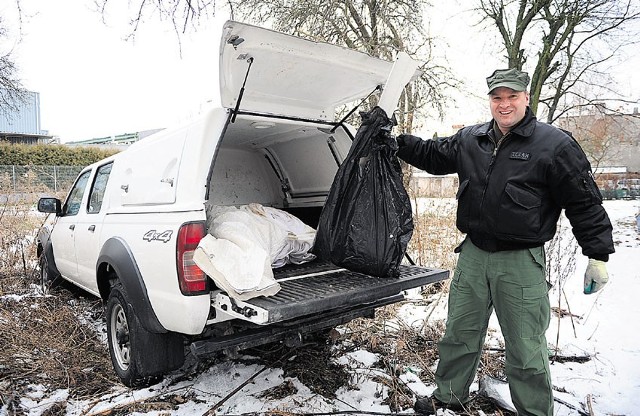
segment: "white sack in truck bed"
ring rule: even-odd
[[[314,255],[308,252],[312,246],[315,235],[315,230],[287,212],[258,204],[250,204],[239,207],[212,206],[208,210],[208,233],[200,242],[194,254],[194,261],[207,275],[211,277],[219,288],[226,291],[230,297],[240,300],[246,300],[259,296],[271,296],[279,291],[280,285],[274,280],[272,268],[281,267],[288,263],[298,264],[315,259]]]

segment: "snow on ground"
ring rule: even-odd
[[[611,256],[608,266],[610,282],[601,292],[589,296],[582,294],[582,277],[588,260],[579,254],[575,273],[563,284],[566,297],[561,308],[569,308],[575,318],[563,317],[560,322],[554,316],[547,335],[550,347],[554,347],[559,332],[560,355],[593,356],[587,363],[554,363],[551,370],[557,398],[569,404],[572,408],[556,403],[555,415],[580,415],[579,408],[585,413],[589,401],[596,415],[634,415],[640,412],[640,334],[637,327],[640,320],[640,235],[636,229],[635,215],[640,209],[640,201],[606,201],[605,206],[614,225],[615,254]],[[67,404],[67,415],[99,414],[114,406],[162,395],[179,395],[187,399],[170,413],[176,415],[202,415],[257,373],[254,380],[229,398],[217,409],[216,414],[262,413],[277,410],[299,413],[349,411],[392,413],[383,402],[387,388],[373,380],[376,370],[372,367],[378,358],[368,351],[358,350],[339,358],[340,363],[348,365],[358,389],[339,389],[336,399],[330,400],[314,394],[296,379],[288,380],[297,390],[295,394],[276,400],[266,399],[260,394],[285,382],[282,369],[264,367],[237,360],[219,361],[191,380],[181,381],[170,375],[161,383],[150,388],[135,390],[118,387],[98,401],[74,401]],[[442,297],[435,306],[414,306],[410,303],[403,306],[398,316],[408,325],[422,325],[425,316],[429,315],[429,321],[446,317],[446,298]],[[40,415],[57,400],[67,400],[65,390],[45,394],[35,385],[31,397],[23,397],[22,402],[29,415]],[[401,377],[417,395],[429,395],[434,387],[422,384],[416,375],[422,369],[409,367]],[[500,337],[496,320],[492,319],[488,341],[490,345],[499,345]],[[551,290],[552,306],[557,303],[558,296],[555,288]],[[164,412],[153,411],[146,414],[168,414]],[[472,388],[479,388],[476,382]]]
[[[608,267],[610,281],[601,291],[593,295],[582,295],[582,274],[586,268],[587,258],[578,255],[575,276],[565,284],[565,290],[572,313],[582,318],[575,320],[575,336],[569,318],[564,318],[560,324],[560,346],[565,355],[574,354],[587,354],[596,356],[590,362],[580,364],[574,363],[561,364],[555,363],[551,368],[554,386],[563,388],[579,402],[585,403],[587,396],[591,395],[594,414],[625,415],[639,414],[640,408],[640,334],[637,329],[640,318],[640,234],[636,227],[635,215],[639,212],[640,201],[606,201],[605,206],[613,224],[616,253],[610,256]],[[553,319],[548,334],[548,341],[554,344],[558,326],[557,320]],[[568,415],[572,413],[561,410],[555,414]]]

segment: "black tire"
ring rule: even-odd
[[[150,385],[161,379],[163,375],[172,370],[179,368],[184,363],[184,345],[182,337],[174,333],[153,333],[146,330],[141,324],[133,308],[128,300],[126,291],[120,282],[116,282],[111,290],[106,307],[107,331],[109,351],[113,367],[123,384],[129,387],[141,387]]]
[[[50,289],[52,289],[59,285],[60,281],[60,276],[54,275],[51,271],[48,259],[44,251],[40,255],[38,260],[39,268],[39,274],[41,286],[44,293],[48,293]]]

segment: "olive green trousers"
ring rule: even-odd
[[[550,323],[550,304],[545,273],[545,255],[543,247],[492,253],[480,250],[468,238],[463,244],[450,286],[448,313],[445,333],[438,345],[439,361],[435,375],[437,388],[434,393],[436,398],[446,403],[464,403],[469,400],[469,390],[478,366],[491,314],[495,310],[505,342],[506,356],[505,369],[513,402],[519,415],[551,416],[553,412],[553,400],[547,344],[545,333]]]

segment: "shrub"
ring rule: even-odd
[[[105,149],[86,147],[73,147],[57,144],[40,144],[34,145],[16,144],[0,141],[0,165],[17,165],[21,166],[30,165],[51,165],[74,166],[86,166],[118,152],[116,149]]]

